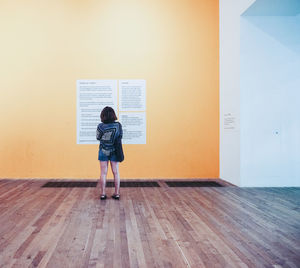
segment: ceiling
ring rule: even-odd
[[[299,14],[300,14],[300,0],[257,0],[241,15],[246,16],[295,16]]]

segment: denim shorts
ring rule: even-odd
[[[101,149],[99,149],[98,156],[98,160],[101,161],[111,161],[118,162],[117,159],[115,152],[110,153],[110,154],[108,157],[106,154],[105,155]]]

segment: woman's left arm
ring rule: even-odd
[[[100,125],[98,125],[96,133],[96,139],[99,140],[100,140],[103,134],[102,129],[101,131]]]

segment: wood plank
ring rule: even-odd
[[[286,267],[300,267],[300,188],[240,188],[231,186],[218,188],[170,188],[160,180],[161,188],[122,188],[120,201],[110,199],[112,189],[108,189],[108,199],[104,201],[99,200],[99,188],[40,188],[46,182],[42,180],[0,180],[0,267],[152,267]]]

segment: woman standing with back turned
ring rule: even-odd
[[[98,159],[100,162],[101,175],[100,178],[101,190],[101,194],[100,199],[103,200],[107,198],[105,193],[106,183],[106,179],[108,168],[108,164],[110,160],[111,169],[114,177],[115,191],[111,198],[120,199],[120,187],[119,166],[119,162],[117,158],[116,151],[116,140],[122,138],[122,127],[120,123],[114,121],[118,119],[112,107],[105,107],[102,111],[100,115],[101,121],[97,128],[97,132],[96,137],[100,142],[99,148]]]

